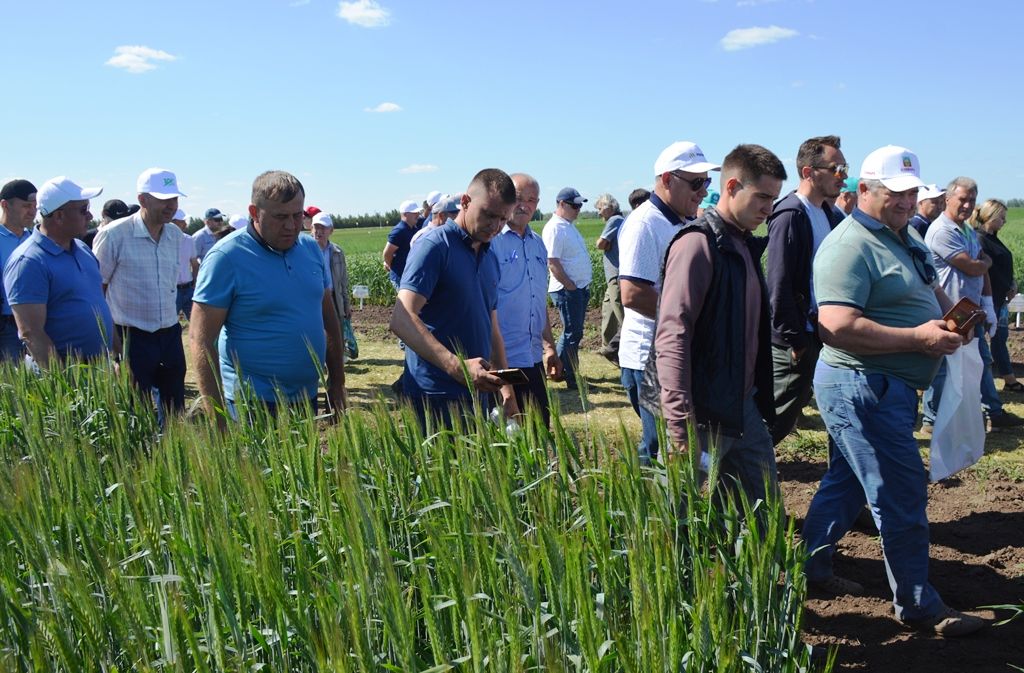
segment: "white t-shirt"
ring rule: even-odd
[[[673,224],[652,201],[647,201],[632,212],[622,225],[619,234],[619,279],[651,284],[660,295],[662,280],[662,268],[669,245],[683,224]],[[651,349],[656,321],[626,307],[621,328],[618,357],[621,368],[644,370]]]
[[[559,259],[566,274],[578,288],[588,287],[592,279],[592,268],[589,253],[582,235],[574,225],[560,216],[554,215],[545,225],[542,232],[542,239],[547,249],[548,259]],[[563,285],[555,278],[554,274],[549,274],[548,292],[554,292],[563,289]]]
[[[802,204],[809,218],[812,228],[813,239],[812,250],[812,261],[814,256],[825,238],[831,231],[831,227],[827,215],[821,207],[813,204],[803,195],[796,193],[796,195]],[[810,297],[812,310],[816,310],[817,304],[814,291],[813,272],[810,281]],[[813,327],[809,322],[807,326],[809,331],[813,331]]]

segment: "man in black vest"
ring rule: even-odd
[[[739,144],[722,162],[720,202],[695,220],[683,226],[667,252],[655,342],[657,372],[661,387],[661,401],[666,425],[676,450],[687,451],[689,440],[688,426],[694,423],[701,450],[719,459],[722,473],[735,477],[751,501],[765,497],[765,479],[772,490],[778,489],[774,450],[765,420],[774,416],[767,292],[759,261],[766,241],[751,234],[769,215],[787,174],[779,159],[763,146]]]
[[[771,425],[772,440],[776,444],[792,431],[811,397],[813,372],[822,345],[816,333],[817,308],[813,293],[812,264],[815,252],[825,237],[843,218],[827,204],[839,196],[849,171],[837,135],[807,139],[798,149],[797,166],[800,182],[797,189],[776,204],[768,221],[767,282],[769,288],[775,409],[775,422]]]

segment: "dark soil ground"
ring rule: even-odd
[[[807,600],[804,627],[806,643],[837,650],[836,671],[909,672],[1012,672],[1011,664],[1024,669],[1024,617],[1004,626],[992,625],[974,636],[948,640],[907,630],[894,617],[879,539],[873,526],[855,529],[842,540],[835,562],[835,573],[864,584],[867,596],[831,598],[811,597]],[[974,610],[994,621],[1010,616],[1011,612],[985,609],[981,606],[1024,603],[1024,484],[991,478],[985,479],[966,473],[929,487],[929,519],[931,523],[931,581],[948,605],[961,610]],[[821,459],[801,459],[797,453],[782,458],[779,468],[787,509],[800,523],[827,465]],[[356,313],[355,326],[362,338],[386,340],[390,308],[368,307]],[[590,310],[587,317],[583,349],[596,349],[599,345],[600,310]],[[1010,347],[1014,362],[1024,362],[1024,331],[1011,330]],[[561,328],[556,314],[552,311],[552,324],[557,335]]]

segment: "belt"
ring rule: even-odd
[[[190,281],[186,283],[181,283],[177,284],[177,289],[182,289],[190,287],[194,285],[194,281]]]
[[[176,324],[150,332],[137,327],[117,324],[115,324],[115,328],[122,332],[128,331],[129,332],[134,332],[153,335],[159,334],[180,328],[180,325]]]

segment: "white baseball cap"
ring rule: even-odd
[[[442,192],[435,190],[428,193],[425,200],[428,205],[432,207],[435,206],[442,197]]]
[[[187,221],[187,217],[185,211],[182,209],[178,209],[172,219],[173,220]]]
[[[234,229],[241,229],[247,227],[249,224],[249,214],[237,214],[230,217],[229,222],[230,226]]]
[[[420,212],[421,210],[420,204],[414,200],[407,200],[402,202],[399,209],[401,214],[416,212]]]
[[[945,189],[941,189],[935,184],[930,184],[919,190],[917,200],[919,203],[924,200],[936,198],[945,194]]]
[[[320,212],[315,215],[312,219],[312,224],[322,226],[328,228],[333,228],[334,224],[333,220],[330,215],[324,212]]]
[[[860,174],[860,179],[879,180],[888,189],[895,192],[901,192],[914,188],[920,188],[928,186],[920,180],[920,169],[918,156],[906,148],[892,145],[888,145],[872,152],[864,159]]]
[[[62,206],[71,201],[88,200],[102,194],[103,188],[83,188],[64,176],[59,176],[46,181],[36,193],[37,208],[43,216],[48,216]]]
[[[658,157],[654,165],[655,176],[669,172],[680,170],[695,173],[710,171],[717,171],[721,169],[720,165],[708,162],[702,150],[695,143],[687,141],[677,141],[665,148]]]
[[[187,196],[179,190],[177,179],[174,173],[168,170],[160,168],[151,168],[144,171],[137,180],[137,193],[147,193],[159,199],[168,199]]]

